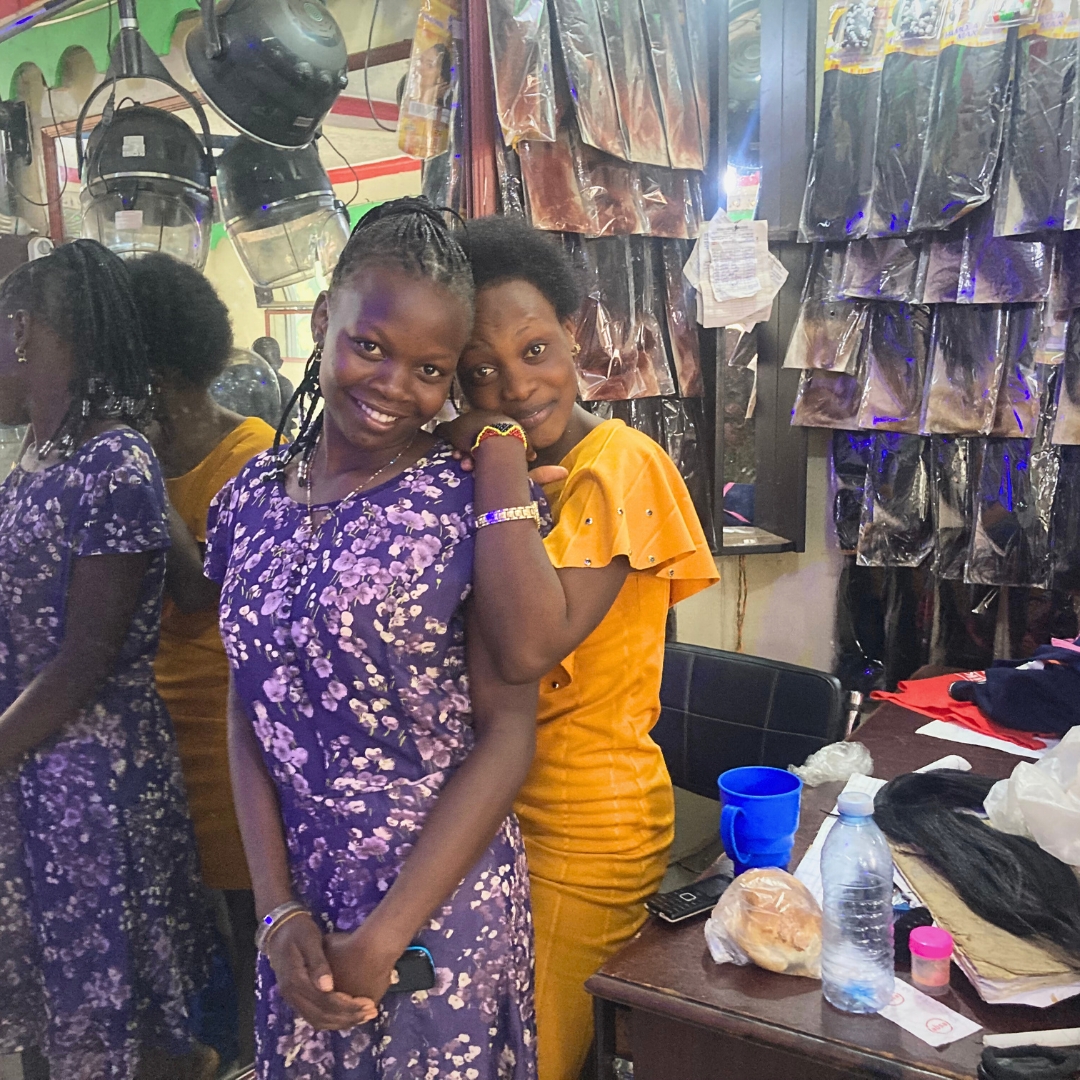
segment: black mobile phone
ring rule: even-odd
[[[663,921],[674,924],[711,910],[719,898],[733,879],[732,873],[721,873],[680,889],[652,896],[645,901],[646,908]]]
[[[432,956],[425,947],[414,945],[405,950],[396,965],[388,993],[413,993],[432,989],[435,985],[436,975]]]

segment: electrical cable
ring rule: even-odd
[[[325,129],[321,132],[321,137],[351,172],[354,180],[354,192],[346,204],[346,207],[351,206],[358,196],[359,193],[360,181],[355,168],[341,152],[325,133]]]
[[[374,0],[366,50],[364,58],[364,80],[365,94],[371,117],[379,129],[391,133],[396,131],[397,127],[389,127],[381,123],[376,115],[369,85],[369,59],[372,48],[374,27],[379,7],[380,0]]]

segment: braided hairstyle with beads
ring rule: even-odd
[[[59,246],[47,256],[19,266],[0,285],[0,309],[10,313],[21,309],[45,324],[72,348],[76,371],[70,388],[73,400],[59,428],[47,442],[69,454],[78,444],[87,420],[113,418],[137,428],[149,421],[151,408],[151,381],[141,321],[129,272],[122,259],[95,240],[81,239]]]
[[[443,212],[423,197],[406,197],[387,202],[373,208],[357,222],[333,272],[330,287],[330,294],[365,266],[378,265],[393,267],[445,287],[471,307],[474,295],[472,272],[463,248],[447,223]],[[318,342],[306,365],[304,377],[285,410],[276,435],[275,449],[282,444],[287,419],[297,410],[300,421],[298,434],[287,450],[287,460],[314,449],[322,427],[320,372],[322,349]]]

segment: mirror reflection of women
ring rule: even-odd
[[[0,423],[31,425],[30,447],[0,489],[0,876],[6,888],[0,911],[0,1055],[28,1047],[44,1056],[56,1080],[213,1077],[216,1055],[192,1042],[189,1003],[204,982],[213,948],[171,722],[156,692],[151,663],[156,647],[169,534],[162,476],[148,441],[133,428],[148,417],[150,375],[129,276],[121,260],[92,240],[78,240],[15,271],[0,288]]]

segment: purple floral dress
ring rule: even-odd
[[[473,739],[464,647],[463,606],[472,586],[472,479],[439,443],[429,456],[399,476],[357,497],[324,508],[332,513],[312,531],[306,510],[283,490],[282,452],[261,454],[221,491],[209,513],[207,575],[223,584],[220,618],[225,649],[279,795],[295,893],[328,930],[349,931],[360,925],[394,881],[441,789],[470,751]],[[434,955],[438,983],[431,992],[385,996],[377,1020],[344,1032],[317,1032],[283,1002],[266,958],[260,956],[256,1036],[258,1080],[404,1080],[524,1080],[535,1076],[531,919],[525,855],[516,820],[510,817],[460,886],[417,937]]]
[[[63,637],[66,596],[74,557],[116,553],[154,553],[117,669],[81,716],[0,776],[0,1055],[35,1046],[46,1054],[55,1080],[130,1080],[135,1074],[142,1042],[179,1054],[190,1050],[188,1002],[203,980],[211,945],[198,877],[197,859],[171,723],[155,689],[151,660],[156,650],[168,533],[165,496],[159,468],[145,438],[123,428],[89,439],[66,462],[32,473],[16,467],[0,488],[0,709],[8,707],[56,653]]]

